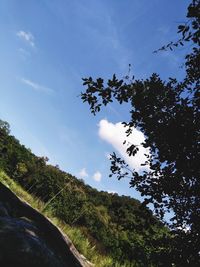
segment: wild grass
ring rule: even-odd
[[[50,207],[45,208],[45,203],[38,198],[32,195],[23,189],[18,183],[14,181],[9,177],[0,169],[0,182],[7,186],[12,191],[20,198],[25,201],[31,206],[47,217],[66,235],[70,238],[74,245],[77,249],[83,256],[97,267],[131,267],[135,265],[123,265],[114,261],[112,257],[101,255],[94,245],[92,245],[88,239],[81,230],[80,228],[70,226],[58,218],[54,216],[52,211]]]

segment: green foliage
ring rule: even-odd
[[[7,134],[11,133],[10,132],[10,127],[9,123],[0,119],[0,128]]]
[[[53,211],[51,207],[48,207],[48,210],[44,209],[45,205],[42,201],[34,196],[32,196],[24,190],[20,185],[10,178],[2,171],[0,169],[0,182],[8,187],[19,197],[24,201],[30,204],[31,206],[39,211],[49,218],[63,233],[68,235],[73,242],[73,243],[79,251],[82,254],[89,260],[93,263],[98,267],[121,266],[121,265],[116,262],[114,263],[112,258],[107,256],[102,255],[97,251],[95,246],[93,246],[85,235],[82,230],[77,227],[73,227],[68,225],[59,218],[53,216]]]
[[[169,230],[162,225],[152,214],[150,210],[142,206],[140,202],[129,197],[123,196],[121,197],[116,194],[110,194],[106,192],[100,192],[87,185],[82,181],[69,174],[62,171],[57,167],[47,164],[47,159],[35,156],[32,152],[19,143],[19,141],[8,133],[4,128],[0,128],[0,151],[1,155],[0,160],[1,167],[13,180],[19,184],[36,199],[38,203],[43,203],[41,209],[43,213],[50,212],[53,216],[58,218],[71,227],[74,236],[73,238],[84,253],[84,247],[86,252],[88,246],[93,247],[105,258],[99,266],[165,266],[166,261],[160,259],[158,254],[167,255],[169,248],[162,240],[168,240],[170,236]],[[90,252],[84,255],[90,257]],[[88,245],[83,240],[88,240]]]

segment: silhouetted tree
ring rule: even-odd
[[[130,184],[138,190],[145,199],[144,204],[153,203],[156,213],[162,220],[166,211],[173,211],[174,216],[171,220],[170,226],[173,231],[174,237],[172,244],[173,262],[179,266],[200,266],[200,169],[199,167],[200,161],[200,52],[200,0],[195,0],[188,6],[187,17],[187,22],[183,25],[178,25],[178,32],[181,36],[177,42],[171,42],[155,52],[160,52],[168,49],[172,50],[178,46],[183,46],[188,44],[190,51],[185,57],[184,65],[186,72],[184,79],[178,82],[176,78],[170,78],[164,82],[155,72],[150,78],[138,80],[127,77],[118,80],[115,75],[105,83],[102,77],[94,80],[91,77],[83,79],[83,85],[86,86],[86,91],[80,95],[83,101],[88,103],[90,107],[91,113],[95,114],[100,111],[102,107],[115,100],[121,104],[127,102],[131,104],[130,113],[130,121],[122,122],[126,128],[127,136],[131,134],[133,127],[136,127],[144,133],[146,139],[142,145],[150,151],[144,166],[148,167],[143,172],[139,172],[129,169],[128,165],[119,157],[113,152],[111,159],[111,176],[114,174],[119,179],[131,174]],[[127,147],[127,153],[130,157],[134,157],[138,151],[138,147],[132,144]]]

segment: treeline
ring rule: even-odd
[[[168,245],[169,239],[169,231],[152,214],[150,210],[142,206],[140,202],[132,198],[125,196],[120,196],[101,191],[100,192],[86,184],[81,180],[59,169],[59,167],[47,164],[48,159],[44,157],[37,157],[28,149],[17,140],[14,136],[10,135],[9,124],[0,120],[0,168],[4,170],[8,175],[22,186],[30,193],[41,199],[46,205],[46,209],[51,209],[53,214],[72,226],[78,226],[84,234],[96,247],[101,254],[110,255],[115,260],[126,266],[171,266],[169,258],[170,249]]]

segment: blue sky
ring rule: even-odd
[[[132,72],[136,78],[146,78],[154,72],[158,73],[165,79],[170,76],[182,77],[183,71],[180,66],[184,55],[188,52],[186,47],[174,51],[156,54],[151,52],[172,40],[176,40],[176,31],[177,25],[185,20],[186,8],[190,1],[182,0],[129,0],[125,1],[119,0],[28,0],[0,0],[0,118],[9,122],[11,126],[12,133],[38,156],[47,156],[52,164],[58,164],[60,168],[79,177],[84,179],[86,183],[100,190],[106,190],[139,198],[139,194],[129,187],[128,180],[120,181],[108,178],[109,172],[109,165],[108,154],[115,150],[124,155],[120,144],[123,134],[120,122],[129,118],[128,106],[111,105],[95,117],[90,114],[87,104],[83,104],[79,96],[84,89],[81,78],[90,76],[108,78],[115,72],[120,78],[128,73],[128,64],[132,64]],[[132,138],[137,141],[144,137],[136,131]],[[138,162],[129,162],[131,166],[137,166]],[[142,158],[142,152],[138,161]]]

